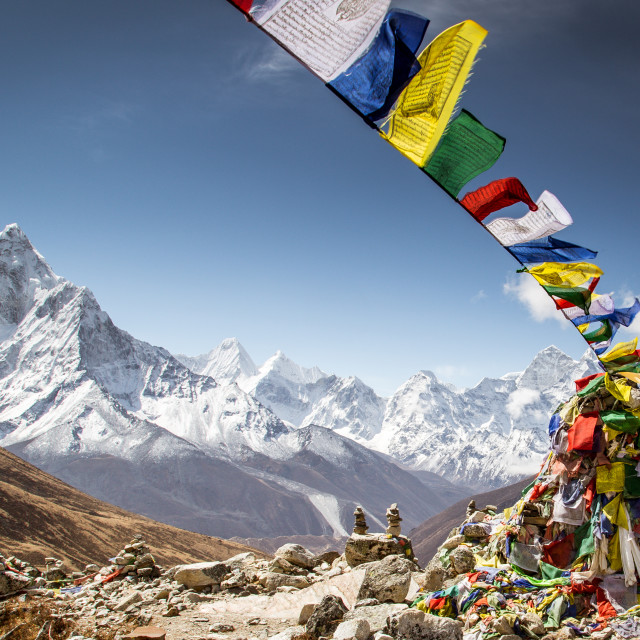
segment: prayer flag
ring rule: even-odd
[[[576,306],[562,307],[562,311],[567,319],[573,320],[581,316],[585,317],[585,310],[588,315],[606,315],[613,312],[615,308],[613,300],[609,294],[597,295],[599,294],[592,294],[589,302],[586,306],[587,308],[583,309]]]
[[[631,396],[631,387],[629,387],[625,380],[613,379],[607,372],[604,377],[605,381],[605,387],[613,397],[625,403],[629,403]]]
[[[463,109],[459,115],[449,124],[436,151],[424,169],[436,182],[455,198],[466,183],[491,167],[500,156],[504,148],[506,141],[502,136],[487,128],[470,113]]]
[[[620,343],[608,354],[599,359],[604,363],[627,364],[626,360],[636,358],[637,358],[636,353],[638,338],[635,338],[631,341]]]
[[[607,410],[601,412],[600,415],[602,420],[605,425],[613,429],[627,433],[635,434],[640,428],[640,418],[626,411],[619,411]]]
[[[519,179],[511,177],[492,182],[472,192],[466,194],[460,203],[476,220],[481,221],[494,212],[518,202],[523,202],[529,206],[530,210],[537,210],[537,206],[533,201]]]
[[[498,218],[488,223],[486,227],[502,245],[507,246],[527,242],[548,236],[567,227],[573,222],[571,216],[556,197],[548,191],[544,191],[536,202],[537,210],[531,210],[524,216],[518,219],[508,218]]]
[[[390,0],[368,0],[355,2],[351,0],[313,0],[254,0],[250,12],[251,17],[269,34],[325,82],[329,82],[349,67],[366,49],[374,39],[389,8]]]
[[[553,237],[553,235],[528,242],[513,245],[506,248],[510,253],[522,263],[565,262],[581,261],[596,258],[597,252],[579,246]]]
[[[245,13],[249,13],[250,10],[252,5],[252,0],[231,0],[231,3],[235,5],[238,8]]]
[[[600,268],[593,264],[584,262],[572,263],[565,263],[547,262],[527,270],[540,284],[569,289],[580,286],[592,278],[601,276],[603,272]]]
[[[392,11],[387,14],[377,35],[366,52],[345,71],[327,85],[340,95],[369,121],[376,120],[386,116],[400,93],[409,81],[421,68],[415,56],[425,34],[429,20],[415,14],[403,11]]]
[[[599,415],[596,411],[595,412],[580,414],[575,420],[573,424],[568,431],[568,451],[592,451],[594,447],[594,438],[595,430],[598,420]]]
[[[599,315],[591,312],[591,307],[589,314],[572,319],[574,326],[596,322],[609,321],[617,327],[622,325],[628,327],[640,311],[640,300],[636,299],[634,303],[631,307],[614,310],[608,313]]]
[[[487,33],[485,29],[470,19],[446,30],[435,38],[417,58],[422,68],[399,97],[396,108],[392,112],[381,135],[404,155],[420,167],[424,167],[434,151],[444,131],[468,76],[475,56]]]

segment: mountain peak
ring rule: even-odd
[[[45,260],[32,245],[26,235],[17,224],[13,223],[6,226],[0,234],[0,324],[16,324],[20,322],[34,303],[38,291],[43,289],[49,290],[65,280],[56,276]]]
[[[299,384],[303,384],[314,383],[328,375],[316,367],[308,369],[297,364],[290,359],[279,349],[273,356],[266,361],[260,368],[260,374],[264,377],[271,373],[277,374],[291,382]]]

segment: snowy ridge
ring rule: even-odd
[[[447,505],[437,496],[428,495],[423,484],[406,471],[360,445],[329,430],[311,425],[295,431],[232,380],[257,380],[257,386],[274,376],[301,386],[322,387],[328,379],[320,370],[299,367],[279,353],[258,371],[237,341],[227,341],[213,352],[216,368],[227,372],[221,385],[213,377],[193,372],[164,349],[142,342],[116,327],[90,291],[56,276],[17,226],[11,225],[0,234],[0,297],[3,314],[0,320],[0,444],[92,495],[162,521],[215,535],[232,536],[341,533],[351,527],[356,504],[380,514],[406,490],[406,526],[414,526]],[[447,490],[462,493],[444,481]]]

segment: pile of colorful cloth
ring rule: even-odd
[[[640,609],[638,595],[640,516],[640,355],[633,342],[622,345],[601,359],[606,371],[576,381],[576,394],[556,410],[549,423],[551,448],[536,479],[523,491],[522,499],[501,514],[494,514],[490,508],[470,513],[464,525],[441,546],[437,559],[448,573],[441,589],[422,594],[413,604],[425,612],[464,620],[467,640],[511,635],[535,638],[554,632],[562,637],[586,636],[640,638]],[[463,574],[451,569],[465,546],[474,555],[474,570]]]

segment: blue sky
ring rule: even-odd
[[[406,159],[376,135],[320,83],[223,0],[12,0],[3,4],[0,31],[2,99],[0,110],[0,225],[17,222],[59,275],[90,288],[117,325],[139,338],[191,356],[208,351],[226,337],[236,336],[259,364],[279,348],[298,363],[341,375],[356,375],[386,395],[421,368],[462,386],[524,367],[539,350],[552,343],[578,358],[587,346],[567,321],[525,304],[532,297],[513,259],[478,225]],[[595,261],[606,271],[597,291],[615,291],[617,303],[640,291],[636,187],[640,132],[637,122],[640,5],[636,1],[542,0],[527,3],[510,0],[408,0],[403,3],[431,19],[425,43],[452,24],[473,18],[490,32],[460,105],[507,138],[506,151],[493,169],[470,183],[464,192],[500,177],[518,176],[535,199],[544,188],[554,192],[572,214],[575,224],[558,236],[601,252]],[[513,206],[506,215],[525,213]]]

